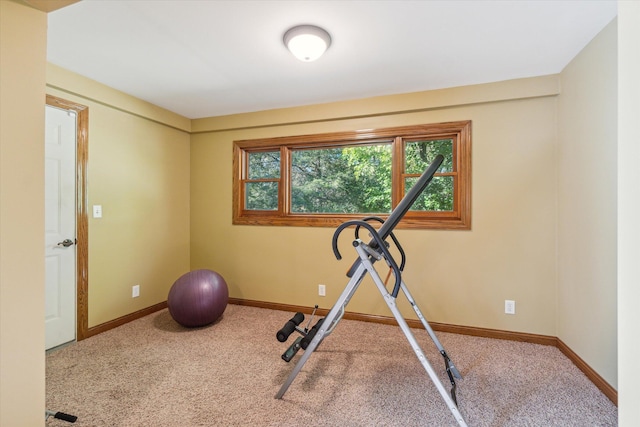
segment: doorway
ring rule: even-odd
[[[88,222],[86,180],[88,153],[88,107],[47,94],[46,101],[46,135],[45,142],[46,162],[45,213],[46,221],[45,234],[46,312],[45,322],[46,349],[52,348],[68,342],[86,338],[88,326]]]

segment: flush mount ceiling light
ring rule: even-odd
[[[284,35],[283,42],[295,57],[304,62],[310,62],[319,58],[329,47],[331,43],[331,38],[328,32],[319,27],[311,25],[301,25],[289,29]]]

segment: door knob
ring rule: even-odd
[[[76,243],[70,239],[66,239],[61,242],[58,242],[57,245],[60,246],[69,247]]]

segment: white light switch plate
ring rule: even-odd
[[[93,217],[96,218],[101,218],[102,216],[102,206],[100,205],[93,205]]]

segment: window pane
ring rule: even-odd
[[[246,197],[245,204],[245,209],[250,210],[278,210],[278,182],[249,182],[245,184],[245,193]]]
[[[268,152],[252,152],[248,154],[248,179],[255,179],[280,178],[280,151],[270,151]]]
[[[438,154],[442,154],[445,158],[438,172],[451,172],[453,164],[453,140],[449,139],[445,140],[435,140],[413,141],[408,141],[405,146],[405,173],[410,174],[421,174],[433,161]]]
[[[377,145],[357,146],[307,150],[296,150],[292,151],[291,192],[291,212],[296,213],[386,213],[391,211],[391,156],[392,152],[390,143]]]
[[[410,210],[414,211],[453,211],[453,204],[454,184],[452,176],[435,176],[427,187],[414,203]],[[418,181],[418,177],[405,178],[405,195],[413,186]]]

